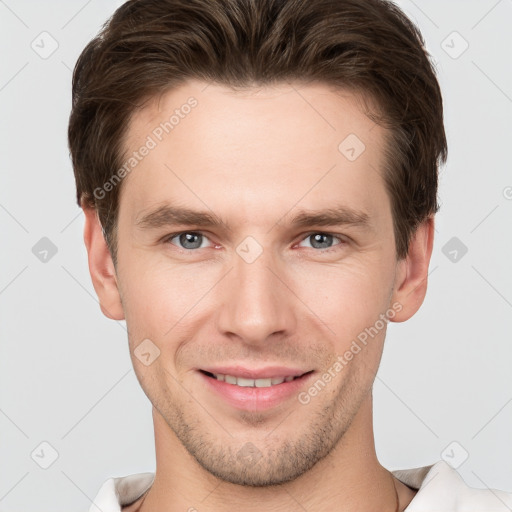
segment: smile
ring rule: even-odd
[[[289,382],[301,376],[279,376],[267,378],[252,379],[223,374],[214,374],[209,372],[203,371],[207,375],[219,381],[242,387],[253,387],[262,388],[269,387],[281,384],[284,382]]]

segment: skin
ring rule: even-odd
[[[126,319],[132,360],[139,383],[152,403],[156,449],[156,479],[148,494],[129,509],[142,511],[189,510],[216,512],[229,510],[266,511],[307,511],[396,511],[395,487],[403,510],[416,493],[393,477],[377,460],[374,443],[371,390],[381,357],[386,331],[385,327],[306,405],[294,397],[266,411],[239,411],[207,388],[197,368],[239,362],[248,368],[276,364],[314,370],[319,378],[362,332],[398,303],[400,307],[391,321],[404,322],[418,310],[425,297],[435,222],[430,217],[416,230],[406,259],[397,261],[390,203],[382,176],[385,131],[365,116],[355,95],[320,84],[289,84],[235,91],[222,85],[191,81],[152,99],[132,117],[124,144],[128,153],[140,147],[155,127],[193,96],[199,104],[124,178],[120,200],[117,269],[112,262],[95,211],[86,207],[84,236],[92,280],[104,314],[114,320]],[[135,223],[146,213],[164,202],[217,214],[230,226],[219,228],[180,225],[143,230]],[[347,225],[291,227],[287,221],[301,209],[315,211],[341,204],[369,215],[370,227]],[[367,148],[355,161],[349,161],[337,148],[348,134],[356,134]],[[247,235],[255,238],[263,251],[251,264],[235,251]],[[133,353],[143,339],[150,339],[161,352],[147,367]],[[196,248],[185,248],[178,238],[165,237],[177,232],[201,233]],[[238,459],[237,453],[250,441],[261,455],[256,464]],[[336,235],[319,248],[312,236],[318,232]]]

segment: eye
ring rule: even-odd
[[[201,233],[190,231],[192,232],[182,232],[173,234],[168,236],[164,241],[166,243],[171,243],[178,246],[179,248],[187,250],[191,250],[203,248],[209,246],[203,243],[209,239]]]
[[[308,234],[302,241],[302,242],[310,240],[311,241],[309,247],[316,249],[323,250],[328,250],[332,248],[334,240],[338,240],[338,243],[335,243],[334,246],[345,244],[345,240],[333,234],[320,232]]]
[[[181,249],[188,251],[209,247],[209,239],[203,234],[199,232],[189,231],[169,234],[163,241],[165,243],[170,243]],[[307,235],[301,242],[310,241],[309,245],[305,246],[322,251],[327,252],[334,249],[337,245],[342,245],[346,243],[344,239],[333,234],[321,232],[315,232]],[[337,240],[337,243],[332,243]]]

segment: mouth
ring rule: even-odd
[[[210,378],[236,386],[254,388],[265,388],[277,386],[286,382],[287,383],[300,379],[312,373],[313,370],[297,375],[277,375],[272,377],[260,378],[251,378],[219,373],[215,373],[204,370],[199,371]]]
[[[198,369],[197,374],[202,380],[208,399],[220,400],[231,408],[248,412],[260,412],[272,410],[287,403],[294,404],[293,398],[304,388],[309,385],[308,381],[314,378],[315,370],[306,371],[283,367],[275,367],[257,370],[251,370],[236,366]]]

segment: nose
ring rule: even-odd
[[[295,331],[297,320],[297,308],[300,303],[294,295],[285,271],[284,265],[273,257],[270,250],[265,250],[254,262],[249,262],[235,253],[233,260],[233,268],[224,279],[221,295],[221,301],[218,319],[218,328],[223,335],[238,339],[248,345],[264,345],[277,336],[289,336]]]

